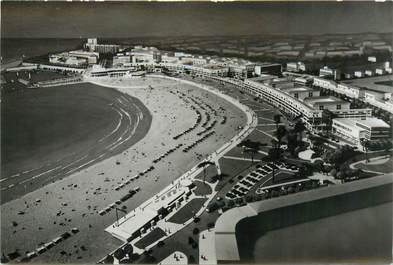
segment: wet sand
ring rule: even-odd
[[[1,206],[2,216],[1,230],[2,234],[2,252],[7,254],[17,249],[21,255],[36,248],[41,242],[45,243],[74,227],[78,227],[80,232],[32,260],[32,262],[95,262],[121,244],[103,230],[115,221],[115,215],[113,211],[103,216],[98,215],[99,211],[120,198],[136,185],[142,190],[124,204],[129,212],[169,184],[235,135],[238,131],[238,126],[244,126],[247,117],[238,108],[214,95],[193,86],[163,79],[146,77],[142,79],[118,80],[102,80],[101,84],[116,86],[118,90],[137,98],[147,107],[152,115],[152,121],[150,129],[146,136],[132,147],[118,155],[114,156],[70,176],[32,192],[19,199],[8,202]],[[180,143],[188,145],[200,137],[196,134],[203,129],[199,127],[190,133],[174,141],[173,137],[193,126],[198,116],[188,103],[178,97],[177,91],[181,91],[191,97],[198,98],[216,109],[221,107],[226,111],[220,111],[217,117],[211,115],[213,119],[221,120],[221,114],[229,117],[224,125],[219,122],[214,126],[215,134],[186,154],[179,149],[154,165],[154,170],[118,191],[113,188],[151,166],[154,159]],[[206,120],[206,112],[201,109],[202,121]],[[18,211],[24,211],[24,215],[19,215]],[[18,224],[13,226],[13,220]],[[82,244],[86,249],[81,249]]]

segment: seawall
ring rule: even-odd
[[[223,214],[217,221],[215,231],[215,243],[218,263],[235,263],[251,257],[256,240],[268,231],[290,226],[344,213],[359,209],[370,207],[392,201],[392,190],[393,174],[385,175],[343,184],[318,189],[249,204],[243,207],[231,209]],[[391,225],[386,233],[392,235]],[[391,243],[390,245],[390,255],[391,253]]]

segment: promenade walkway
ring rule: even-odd
[[[116,222],[104,229],[124,242],[134,233],[139,230],[147,223],[157,216],[158,209],[168,206],[169,203],[184,197],[189,187],[183,183],[188,183],[194,181],[198,175],[204,170],[196,165],[178,179],[166,187],[160,192],[143,203],[137,208],[127,214]],[[238,145],[242,141],[256,128],[258,121],[257,115],[248,107],[242,104],[238,101],[216,89],[212,87],[176,78],[158,75],[149,75],[149,77],[165,78],[192,85],[216,95],[228,101],[236,106],[246,114],[247,122],[243,129],[229,141],[201,162],[212,162],[218,165],[218,160],[224,156],[227,152]],[[194,220],[191,218],[183,224],[177,224],[167,221],[187,203],[181,203],[174,211],[164,218],[152,223],[150,231],[156,228],[160,228],[165,232],[165,236],[159,239],[163,240],[169,237],[183,228]],[[200,209],[195,213],[195,217],[201,215],[209,203],[216,195],[215,187],[217,184],[206,183],[212,188],[212,193],[203,197],[207,199]],[[153,247],[158,243],[158,240],[148,246],[144,249],[135,248],[135,243],[145,236],[143,235],[130,242],[134,247],[134,252],[140,253]],[[191,199],[202,197],[191,194],[186,202],[193,200]],[[146,233],[149,231],[143,231]]]
[[[176,251],[170,255],[159,263],[157,264],[160,265],[179,265],[188,264],[188,260],[187,255],[184,254],[184,253],[177,251]]]

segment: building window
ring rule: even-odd
[[[341,109],[341,105],[339,103],[336,107],[337,110],[340,110]]]
[[[297,98],[298,98],[298,93],[294,93],[294,97]]]
[[[323,104],[322,106],[321,104],[319,107],[319,110],[323,110],[324,108]]]
[[[308,96],[311,97],[313,97],[313,92],[309,92]]]

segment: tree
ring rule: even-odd
[[[330,171],[330,175],[334,177],[335,178],[337,174],[337,170],[334,168]]]
[[[260,148],[263,144],[260,142],[256,141],[252,141],[248,139],[246,140],[241,142],[238,146],[243,148],[243,153],[251,153],[252,163],[254,162],[254,157],[256,153],[260,150]]]
[[[302,120],[301,122],[300,118],[296,123],[294,127],[294,132],[296,133],[298,137],[298,141],[301,142],[303,138],[303,133],[306,129],[306,128],[304,124]]]
[[[281,141],[283,137],[287,134],[287,129],[285,128],[286,127],[281,125],[277,127],[276,135],[278,140],[279,145],[281,145]]]
[[[255,154],[260,150],[252,148],[247,148],[249,149],[245,149],[244,152],[245,153],[249,153],[251,156],[251,163],[254,163],[254,158]]]
[[[189,259],[189,263],[192,264],[196,263],[196,260],[194,256],[192,255],[190,255],[188,261]]]
[[[116,259],[121,260],[126,254],[126,252],[121,248],[120,248],[116,250],[113,255]]]
[[[293,157],[295,155],[295,151],[298,146],[298,143],[296,134],[292,129],[287,135],[288,145],[288,149],[290,152]]]
[[[363,151],[365,151],[366,162],[369,162],[368,157],[368,151],[370,144],[368,140],[364,138],[363,137],[360,141],[363,148]]]
[[[273,138],[272,143],[273,148],[269,149],[267,159],[272,162],[274,162],[279,161],[282,157],[282,151],[279,146],[277,141],[274,139]],[[275,171],[273,167],[272,177],[272,181],[274,184],[275,180]]]
[[[131,256],[133,252],[133,248],[131,244],[126,244],[123,249],[124,249],[125,253],[128,254],[129,258]]]
[[[326,133],[328,134],[331,130],[332,126],[332,121],[335,116],[330,110],[326,109],[324,109],[322,113],[322,123],[325,124],[324,128]]]
[[[273,118],[275,123],[276,123],[276,130],[278,130],[278,126],[281,121],[281,115],[279,114],[275,114]]]
[[[323,170],[323,166],[324,162],[323,161],[318,159],[319,160],[315,160],[313,164],[314,169],[318,171],[319,172]]]

